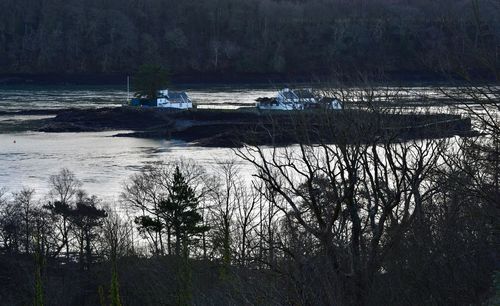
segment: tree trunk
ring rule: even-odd
[[[90,233],[86,233],[85,239],[86,245],[85,243],[86,260],[85,264],[86,268],[86,270],[89,270],[90,268],[91,262],[92,260],[91,255],[92,257],[91,250],[91,242]]]
[[[171,244],[171,228],[169,225],[167,228],[167,249],[168,255],[172,255]]]
[[[175,252],[176,256],[180,256],[181,254],[181,235],[179,226],[176,226],[175,229],[176,240],[175,245]]]

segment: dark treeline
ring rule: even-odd
[[[466,138],[402,140],[397,131],[376,132],[381,122],[367,122],[349,112],[342,112],[351,122],[350,127],[340,129],[326,116],[318,116],[324,130],[339,139],[335,146],[322,141],[321,135],[312,142],[310,122],[299,115],[294,117],[295,146],[247,146],[234,150],[235,158],[216,160],[211,167],[203,167],[192,161],[167,161],[149,165],[126,180],[118,202],[107,203],[82,191],[83,186],[71,171],[64,169],[48,177],[50,193],[42,195],[29,188],[0,194],[0,301],[6,305],[202,305],[459,305],[498,304],[499,293],[498,238],[498,208],[500,196],[500,126],[497,115],[500,96],[497,87],[468,87],[440,91],[452,100],[470,102],[455,106],[468,115],[482,135]],[[382,95],[380,87],[365,87],[354,89],[331,89],[347,104],[362,100],[364,109],[378,115],[401,111],[384,105],[386,95],[396,100],[398,95],[391,86]],[[269,133],[279,132],[280,124],[276,125]]]
[[[182,1],[166,0],[1,0],[0,5],[0,73],[129,73],[144,63],[162,64],[175,74],[212,73],[252,74],[250,73],[329,74],[333,71],[352,71],[354,66],[366,70],[409,72],[443,68],[447,70],[455,57],[468,66],[475,66],[470,55],[471,49],[483,49],[494,55],[494,64],[498,66],[498,48],[500,35],[498,2],[494,0],[457,1],[453,0],[379,0],[375,1],[317,0],[186,0]]]

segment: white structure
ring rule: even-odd
[[[185,92],[177,92],[167,90],[160,90],[158,93],[157,103],[157,107],[169,108],[182,109],[189,109],[193,107],[192,101],[189,98]]]
[[[339,110],[343,109],[343,105],[342,104],[339,100],[334,98],[330,103],[329,106],[331,109]]]
[[[312,90],[308,89],[292,90],[288,88],[284,88],[283,90],[278,91],[276,98],[272,99],[270,98],[266,98],[258,99],[257,108],[265,110],[302,110],[306,108],[310,108],[309,105],[316,105],[317,101],[313,94]]]
[[[287,103],[278,101],[276,98],[261,98],[257,99],[257,105],[258,109],[265,110],[292,110],[296,109],[301,106],[300,105],[293,103]]]
[[[257,108],[263,110],[298,110],[322,108],[326,109],[339,110],[343,109],[343,103],[338,99],[331,97],[322,97],[321,99],[317,99],[311,89],[292,90],[286,87],[285,89],[278,91],[276,98],[257,98]]]
[[[336,110],[340,110],[343,109],[343,105],[341,101],[335,98],[325,97],[324,97],[320,99],[319,104],[324,107],[328,109]]]
[[[304,104],[311,103],[317,103],[317,101],[313,94],[312,90],[308,89],[296,90],[292,90],[288,88],[284,88],[284,89],[279,91],[276,98],[279,102],[284,103],[295,104],[299,104],[303,107]]]

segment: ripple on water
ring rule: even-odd
[[[10,139],[12,135],[0,134],[0,187],[6,187],[11,191],[17,190],[24,186],[30,186],[36,189],[39,194],[45,194],[48,190],[48,177],[56,173],[63,167],[70,169],[82,180],[85,189],[90,193],[105,197],[116,197],[121,191],[123,182],[131,175],[161,160],[169,160],[183,158],[191,158],[206,165],[217,156],[227,156],[227,149],[209,150],[184,146],[177,147],[178,142],[133,138],[109,138],[109,132],[101,133],[22,133],[16,134],[17,144],[12,144]]]
[[[181,158],[192,159],[205,166],[211,166],[216,159],[225,159],[234,157],[233,150],[218,148],[201,148],[192,146],[184,142],[111,136],[129,130],[97,133],[60,133],[56,134],[27,132],[21,133],[0,134],[0,188],[5,187],[12,191],[18,190],[23,186],[30,186],[36,189],[40,195],[48,192],[48,177],[65,167],[73,171],[85,183],[85,187],[89,192],[103,197],[114,198],[120,193],[123,181],[131,175],[160,160],[173,160]],[[47,109],[111,107],[121,105],[126,99],[125,86],[112,88],[106,87],[16,87],[10,88],[0,87],[0,110],[8,110]],[[263,88],[247,87],[220,87],[214,88],[180,88],[188,91],[194,102],[207,107],[233,107],[237,104],[254,105],[256,97],[275,95],[276,89],[272,86],[263,86]],[[424,87],[416,89],[410,94],[417,98],[423,94],[439,96],[433,89]]]

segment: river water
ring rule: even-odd
[[[30,131],[16,132],[0,130],[0,187],[12,192],[17,191],[24,187],[34,188],[40,197],[48,192],[48,177],[64,167],[73,171],[84,184],[84,189],[103,198],[112,200],[118,197],[124,182],[128,177],[150,163],[180,159],[192,159],[204,166],[211,167],[215,160],[231,158],[234,153],[228,148],[203,148],[176,141],[113,137],[118,131],[90,133],[42,133]],[[111,107],[118,106],[126,102],[127,94],[122,88],[80,87],[17,87],[0,88],[0,111],[6,111],[56,109],[73,107],[80,108]],[[245,105],[249,106],[254,105],[256,97],[274,95],[275,91],[271,88],[255,88],[243,87],[239,88],[217,87],[208,89],[192,88],[183,88],[200,107],[209,108],[215,107],[232,108]],[[22,125],[24,120],[44,118],[47,116],[12,116],[0,115],[0,123],[7,122],[12,125]]]
[[[213,165],[214,161],[233,157],[234,153],[230,149],[220,148],[203,148],[177,141],[153,140],[149,139],[109,137],[118,132],[80,133],[42,133],[30,131],[17,132],[10,129],[0,129],[0,187],[12,192],[25,187],[35,188],[40,197],[48,192],[48,176],[56,173],[63,167],[71,170],[83,181],[85,189],[90,193],[108,199],[117,199],[124,181],[131,175],[150,163],[179,159],[191,159],[207,167]],[[37,87],[17,86],[15,87],[0,87],[0,111],[36,110],[70,108],[87,108],[120,106],[127,101],[127,92],[121,87]],[[257,87],[253,86],[227,87],[219,86],[212,88],[178,88],[188,92],[192,100],[202,108],[235,108],[241,106],[253,106],[257,97],[276,95],[276,89],[272,86]],[[24,120],[44,118],[44,116],[23,116],[0,115],[0,125],[7,122],[11,126],[22,125]],[[419,88],[416,94],[429,92],[430,88]]]
[[[54,87],[16,86],[6,87],[0,85],[0,111],[5,110],[44,109],[56,109],[73,107],[78,108],[101,107],[106,107],[119,106],[127,102],[127,91],[120,87],[88,87],[80,86],[64,87],[66,86]],[[264,96],[274,96],[277,90],[272,86],[262,87],[242,86],[238,87],[230,86],[218,86],[213,88],[187,87],[179,88],[179,90],[186,91],[194,102],[203,108],[217,107],[230,108],[255,105],[255,99]]]

